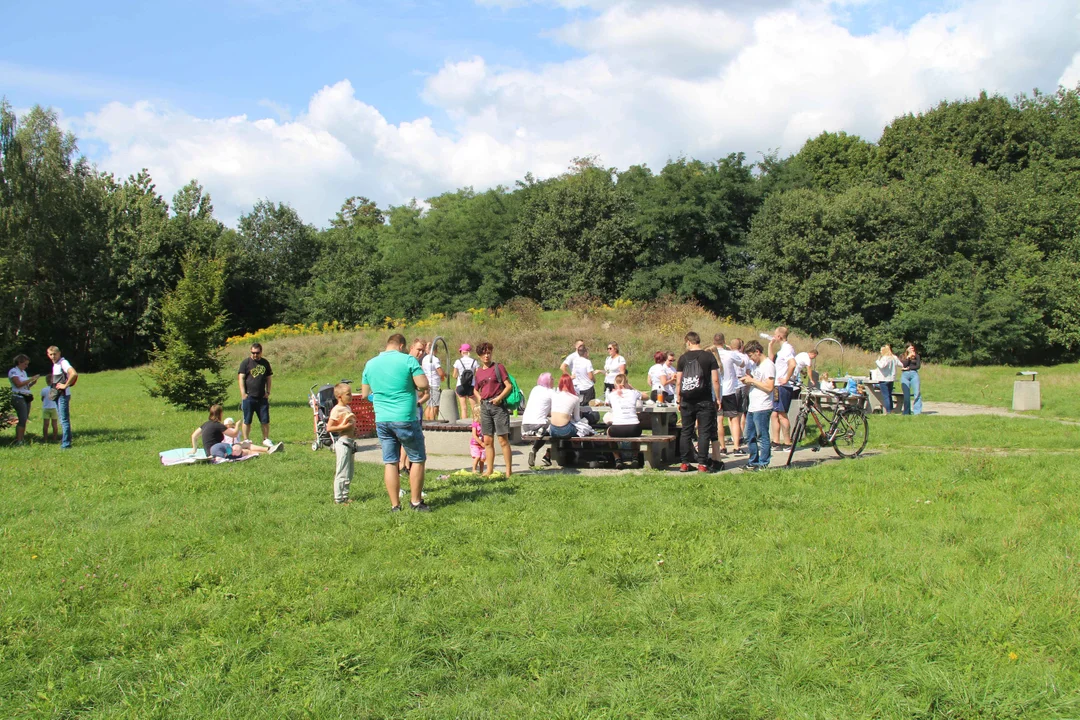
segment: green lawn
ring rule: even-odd
[[[274,436],[290,444],[286,453],[232,466],[161,468],[155,451],[183,445],[202,415],[168,410],[143,395],[134,371],[85,375],[72,402],[77,447],[69,452],[38,444],[15,449],[6,431],[0,449],[0,716],[73,718],[662,717],[769,718],[1044,718],[1080,716],[1080,507],[1077,429],[1046,421],[993,418],[872,418],[870,448],[884,454],[802,470],[688,477],[673,473],[590,477],[522,474],[508,481],[429,480],[430,515],[389,515],[379,467],[359,467],[352,507],[331,504],[332,455],[312,452],[307,386],[320,379],[282,376],[275,382]]]
[[[1022,379],[1015,374],[1021,369],[1037,371],[1041,389],[1042,410],[1029,412],[1034,415],[1080,421],[1080,364],[1064,364],[1050,367],[1026,366],[1022,368],[999,366],[974,367],[926,366],[920,373],[924,398],[928,400],[978,404],[1011,409],[1014,382]]]

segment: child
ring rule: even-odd
[[[480,419],[480,407],[474,404],[473,409],[473,417],[472,430],[470,440],[470,453],[473,460],[472,472],[476,473],[483,473],[485,464],[486,456],[484,441]]]
[[[43,387],[40,394],[42,405],[43,424],[42,437],[43,442],[49,442],[49,436],[48,430],[50,419],[52,424],[52,441],[58,441],[59,437],[58,424],[58,413],[57,404],[55,400],[49,398],[49,387]]]
[[[336,461],[333,491],[335,504],[350,504],[349,491],[352,477],[354,472],[355,434],[356,418],[351,409],[352,394],[350,386],[346,383],[338,383],[333,390],[337,403],[331,411],[327,422],[326,431],[338,435],[335,445]]]

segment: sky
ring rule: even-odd
[[[897,0],[403,0],[385,3],[366,0],[114,0],[104,3],[58,0],[48,3],[17,3],[5,9],[5,40],[0,50],[0,92],[18,113],[36,104],[52,107],[96,167],[123,177],[147,168],[165,199],[194,177],[211,194],[217,216],[231,226],[260,199],[291,204],[306,222],[324,227],[348,196],[363,195],[386,207],[466,187],[510,186],[530,172],[541,178],[563,173],[575,157],[596,156],[604,166],[647,165],[655,170],[678,156],[714,160],[742,151],[752,163],[771,151],[786,157],[822,131],[847,131],[875,142],[893,117],[986,92],[1008,96],[1080,84],[1080,0]]]

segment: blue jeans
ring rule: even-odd
[[[920,380],[918,371],[912,370],[903,371],[901,380],[903,396],[903,414],[907,415],[911,414],[918,415],[922,413],[922,404]]]
[[[891,414],[894,408],[892,395],[894,387],[894,381],[882,381],[878,383],[881,394],[882,394],[884,410],[885,414]]]
[[[577,435],[577,428],[572,422],[562,426],[549,425],[549,433],[552,438],[562,439],[576,437]]]
[[[415,420],[408,422],[376,422],[376,432],[381,445],[383,460],[384,464],[398,464],[400,456],[401,448],[404,447],[409,461],[415,463],[421,463],[426,462],[426,450],[421,420]]]
[[[57,406],[60,423],[62,429],[61,448],[70,448],[72,445],[72,434],[70,420],[70,395],[62,394],[57,397]]]
[[[746,467],[768,467],[771,459],[770,420],[772,411],[768,410],[748,412],[745,433],[745,438],[749,455]]]

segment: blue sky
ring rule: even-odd
[[[357,0],[231,0],[176,2],[60,0],[11,4],[3,15],[8,32],[0,52],[0,91],[17,110],[41,103],[55,108],[97,166],[123,176],[147,167],[166,196],[194,176],[212,193],[220,216],[229,223],[261,197],[293,203],[309,221],[322,225],[347,195],[364,194],[385,205],[467,186],[510,184],[528,171],[542,177],[563,171],[574,156],[595,155],[616,168],[644,162],[655,168],[680,154],[712,160],[732,152],[797,151],[802,142],[824,130],[846,130],[874,140],[894,116],[986,91],[1011,95],[1080,81],[1080,25],[1076,0],[1043,0],[1038,14],[1013,0],[669,0],[420,0],[386,3]]]

